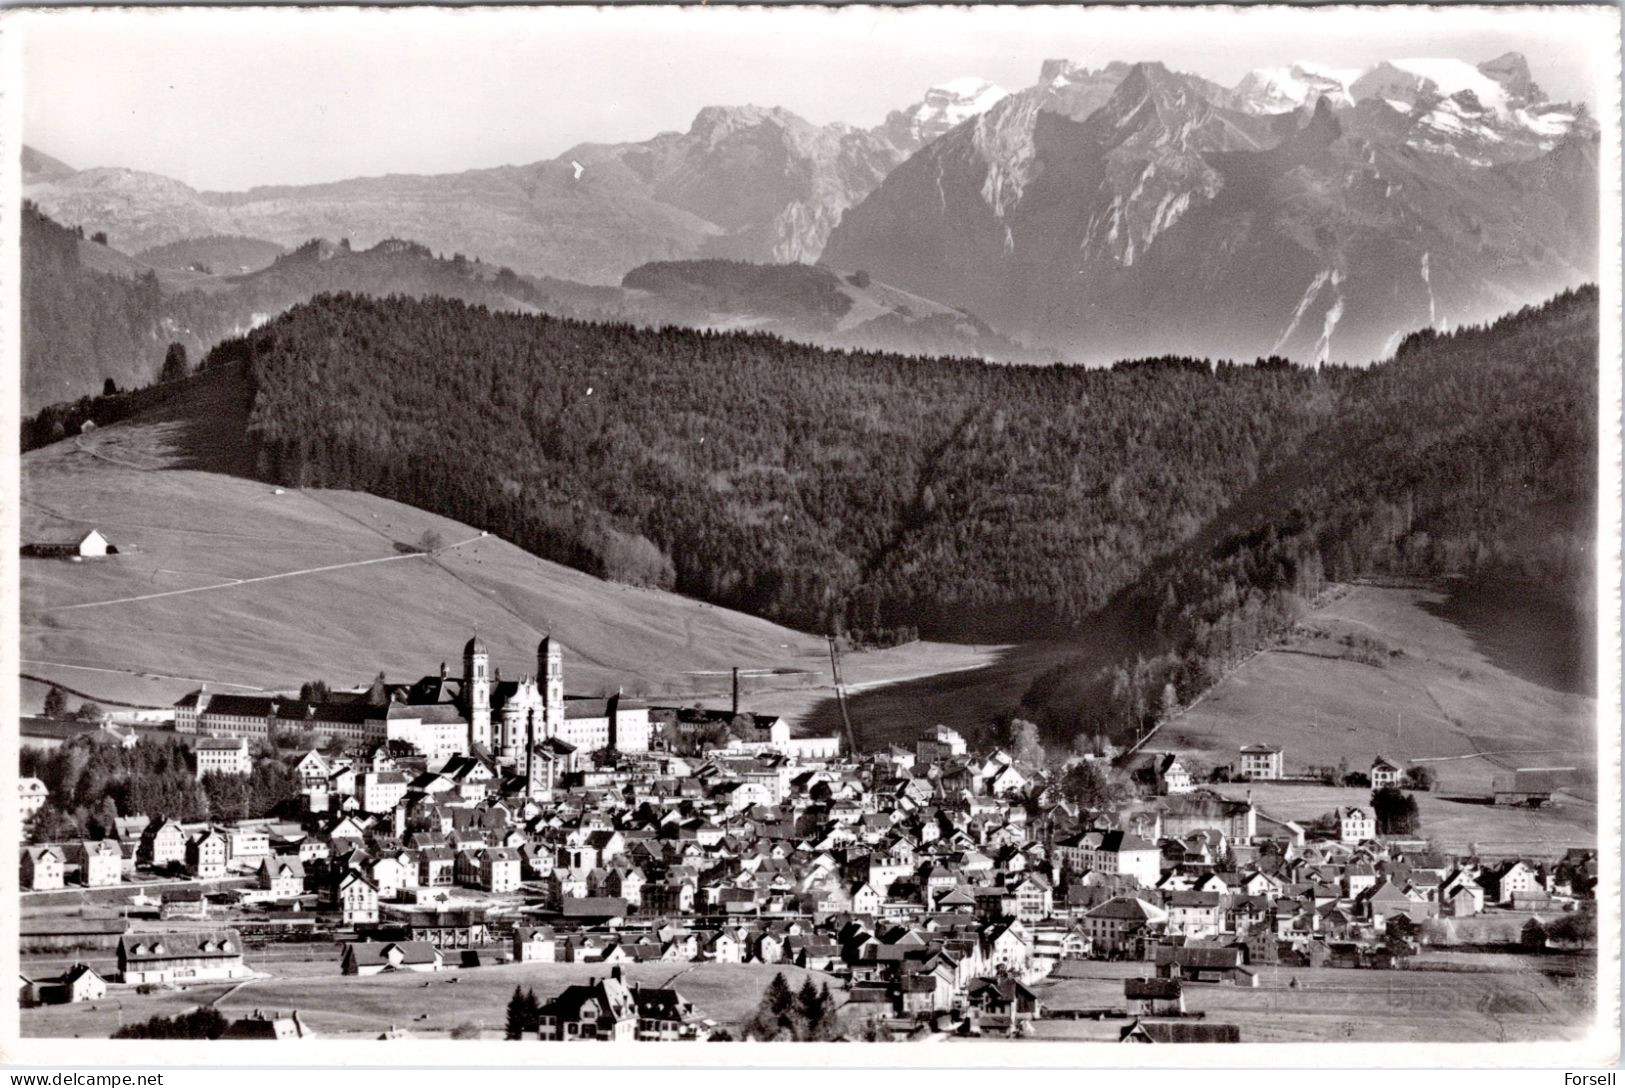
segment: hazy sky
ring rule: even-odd
[[[13,12],[5,23],[22,41],[24,139],[73,166],[123,165],[176,177],[198,188],[229,189],[397,172],[434,173],[551,158],[577,142],[634,140],[688,126],[696,110],[707,104],[781,105],[813,121],[874,125],[939,81],[976,74],[1014,91],[1034,83],[1042,59],[1061,56],[1085,64],[1151,59],[1231,85],[1253,67],[1306,59],[1355,68],[1389,57],[1448,56],[1478,62],[1514,49],[1527,55],[1535,78],[1555,99],[1611,101],[1616,8],[1585,9],[1147,10],[1056,8],[905,9],[619,9],[310,11],[101,11]]]

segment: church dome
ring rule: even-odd
[[[466,644],[463,652],[465,657],[476,655],[484,655],[488,653],[485,645],[478,635],[474,635]]]

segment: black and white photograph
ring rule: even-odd
[[[17,863],[0,937],[19,995],[0,1035],[2,1064],[58,1067],[139,1054],[206,1065],[746,1063],[1138,1065],[1211,1062],[1614,1065],[1619,1060],[1620,10],[1599,6],[730,7],[14,8],[0,12],[0,305],[10,449],[0,479],[4,761],[21,800],[0,822]]]

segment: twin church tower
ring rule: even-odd
[[[477,634],[464,646],[463,663],[462,709],[469,724],[470,751],[479,748],[518,765],[525,765],[528,745],[565,732],[565,704],[561,645],[551,637],[544,637],[538,645],[536,673],[514,681],[503,681],[492,673],[489,652]]]

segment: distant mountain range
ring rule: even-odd
[[[820,258],[836,270],[862,268],[889,282],[974,311],[1007,334],[1051,344],[1066,358],[1089,363],[1162,352],[1245,357],[1282,352],[1302,361],[1366,361],[1386,355],[1410,328],[1481,321],[1512,306],[1595,277],[1597,253],[1596,129],[1582,108],[1547,104],[1520,56],[1508,55],[1476,68],[1457,61],[1395,61],[1356,73],[1302,66],[1251,73],[1233,90],[1151,63],[1086,71],[1051,61],[1037,85],[1003,100],[914,155],[843,219]]]
[[[633,267],[655,260],[718,257],[765,262],[814,261],[843,211],[867,195],[895,166],[932,139],[998,101],[1005,92],[981,80],[961,80],[930,89],[924,98],[870,131],[843,124],[814,125],[787,110],[746,105],[702,108],[686,132],[667,132],[637,143],[578,145],[547,161],[439,176],[392,175],[315,185],[262,187],[235,193],[200,191],[161,175],[119,168],[76,170],[29,148],[24,161],[25,194],[55,219],[107,233],[113,245],[132,251],[210,235],[246,235],[292,247],[313,237],[346,238],[362,249],[390,237],[411,237],[439,252],[475,255],[526,273],[611,285]]]
[[[218,236],[169,243],[133,257],[57,223],[29,205],[21,230],[24,412],[102,392],[107,379],[127,390],[154,381],[169,344],[179,342],[195,361],[223,337],[241,334],[319,293],[345,293],[456,298],[492,309],[603,321],[760,331],[827,346],[1030,361],[1035,357],[970,315],[861,275],[840,276],[822,267],[799,264],[761,266],[717,259],[649,264],[627,274],[625,286],[592,286],[553,278],[531,277],[476,259],[438,257],[420,243],[389,238],[365,250],[329,240],[312,240],[292,250],[250,238]]]
[[[701,110],[688,129],[630,143],[579,145],[548,161],[434,176],[398,175],[228,193],[198,191],[172,178],[120,168],[75,169],[32,148],[23,149],[24,194],[58,222],[105,234],[110,246],[174,277],[249,275],[310,238],[346,239],[358,254],[390,239],[412,239],[430,254],[510,269],[566,313],[725,327],[760,327],[839,345],[853,322],[800,319],[864,277],[895,290],[884,309],[912,328],[889,348],[1092,363],[1163,353],[1363,362],[1388,354],[1410,328],[1474,323],[1597,275],[1597,128],[1582,106],[1549,103],[1520,55],[1508,54],[1476,66],[1453,59],[1399,59],[1356,71],[1303,62],[1251,72],[1232,88],[1151,62],[1084,68],[1064,60],[1044,61],[1036,84],[1013,94],[975,77],[943,83],[873,128],[812,124],[782,108],[718,105]],[[676,274],[673,262],[822,263],[829,276],[780,276],[754,293],[800,315],[789,321],[735,308],[737,284],[706,263]],[[665,265],[661,276],[621,286],[631,272]],[[923,335],[918,313],[950,316]],[[792,287],[811,293],[789,304],[781,294]]]

